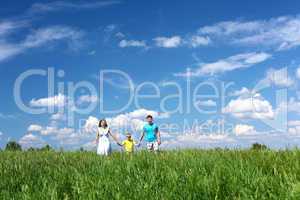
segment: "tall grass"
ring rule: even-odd
[[[49,152],[0,152],[0,199],[226,199],[230,200],[237,199],[300,199],[300,151],[296,150],[290,151],[276,151],[266,150],[262,151],[240,150],[184,150],[182,151],[168,151],[155,154],[144,152],[139,152],[131,156],[126,154],[116,153],[109,157],[100,157],[90,152],[67,152],[63,153]]]

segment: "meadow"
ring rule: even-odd
[[[230,200],[237,199],[300,199],[300,150],[284,150],[280,151],[264,150],[227,150],[217,149],[215,150],[191,150],[165,151],[158,154],[154,154],[142,151],[131,155],[115,153],[109,157],[100,157],[92,152],[58,152],[50,151],[16,152],[4,151],[0,152],[0,199],[226,199]]]

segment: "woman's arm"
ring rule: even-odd
[[[113,141],[114,139],[116,143],[119,144],[120,144],[117,139],[111,132],[109,129],[108,133],[113,139]]]
[[[96,142],[95,140],[96,144],[99,140],[100,134],[99,136],[99,131],[97,129],[96,138]]]

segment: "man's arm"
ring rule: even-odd
[[[160,132],[157,127],[156,133],[157,141],[160,146],[161,142]]]
[[[141,142],[144,136],[145,132],[143,131],[138,143],[142,143]]]

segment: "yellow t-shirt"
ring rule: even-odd
[[[134,147],[135,143],[133,140],[125,140],[122,142],[123,148],[124,146],[125,151],[130,153],[134,151]]]

